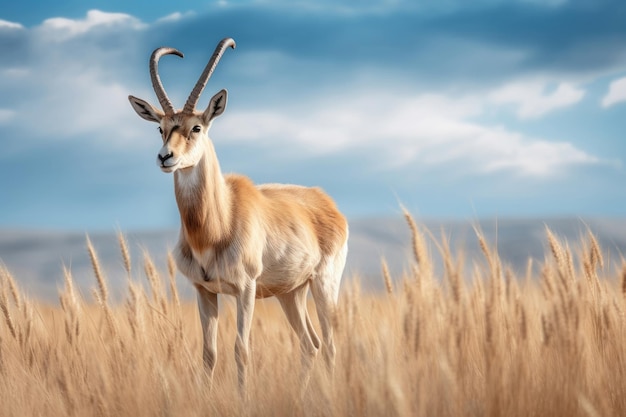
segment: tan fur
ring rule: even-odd
[[[272,184],[256,186],[246,177],[238,175],[223,176],[211,142],[207,140],[203,157],[195,166],[175,172],[175,193],[181,217],[181,232],[176,254],[178,267],[199,289],[199,298],[204,294],[229,294],[239,298],[243,296],[250,283],[254,283],[254,298],[278,296],[290,323],[301,339],[304,371],[306,376],[320,343],[310,321],[304,300],[310,284],[314,286],[314,294],[322,326],[327,363],[332,367],[335,349],[332,337],[332,317],[346,254],[345,249],[348,236],[347,222],[332,200],[319,188]],[[244,372],[247,362],[247,341],[244,332],[236,342],[240,381],[245,381]],[[205,332],[205,364],[212,370],[215,365],[214,331]],[[212,304],[199,299],[200,306]],[[209,323],[212,316],[207,314],[205,321]],[[242,314],[243,308],[238,308],[238,315]],[[250,316],[253,308],[249,306]]]
[[[331,198],[320,189],[292,185],[270,184],[255,186],[248,177],[237,175],[222,175],[216,153],[208,134],[212,121],[224,111],[228,93],[224,89],[213,96],[205,112],[161,112],[143,100],[130,96],[129,100],[141,118],[159,123],[163,142],[157,161],[163,172],[174,172],[175,195],[181,217],[181,231],[174,255],[178,268],[198,288],[198,303],[204,336],[203,359],[210,376],[217,360],[217,293],[236,296],[238,335],[235,346],[240,386],[244,388],[249,346],[249,336],[255,298],[274,296],[278,298],[290,324],[299,337],[303,356],[303,371],[306,378],[320,344],[307,311],[306,298],[310,286],[316,304],[323,340],[323,346],[328,365],[332,367],[335,353],[333,338],[332,320],[347,252],[348,223]]]
[[[183,176],[199,175],[195,173],[176,171],[175,176],[175,191],[181,218],[181,245],[188,247],[191,256],[209,251],[214,254],[211,262],[201,266],[208,271],[215,271],[215,279],[219,278],[222,284],[236,285],[241,281],[229,273],[227,264],[243,262],[250,279],[257,279],[257,297],[282,294],[298,287],[309,279],[314,279],[332,256],[338,252],[347,240],[347,222],[334,203],[321,189],[289,185],[268,184],[256,186],[246,177],[238,175],[221,176],[218,162],[210,142],[205,156],[192,170],[203,170],[192,187],[184,183]],[[297,265],[285,265],[280,262],[290,257],[294,259],[294,254],[284,254],[285,251],[298,251],[298,261],[309,264],[308,273]],[[297,276],[287,279],[276,279],[271,275],[280,268],[284,276]]]

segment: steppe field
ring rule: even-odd
[[[212,385],[203,371],[201,360],[201,331],[195,303],[178,294],[176,280],[185,280],[172,266],[162,271],[146,256],[143,272],[131,268],[134,259],[122,235],[119,240],[120,265],[126,265],[127,289],[124,300],[113,298],[93,246],[86,242],[94,266],[93,293],[80,294],[69,269],[57,304],[26,297],[7,268],[0,268],[0,416],[477,416],[626,416],[626,269],[619,258],[608,260],[591,231],[572,243],[545,228],[546,258],[529,260],[527,273],[514,273],[499,257],[494,244],[475,231],[483,255],[470,260],[451,248],[446,238],[417,225],[407,212],[406,219],[412,235],[410,267],[403,276],[393,276],[383,260],[379,274],[386,291],[373,293],[364,290],[358,276],[345,276],[335,322],[337,357],[334,373],[327,372],[320,353],[308,386],[301,386],[299,344],[276,301],[258,300],[252,329],[249,386],[244,397],[238,391],[234,355],[236,319],[233,299],[221,297],[218,363]]]

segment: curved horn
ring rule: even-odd
[[[182,58],[183,54],[179,51],[173,48],[165,47],[162,47],[155,49],[150,58],[150,72],[153,88],[166,115],[174,114],[175,112],[174,108],[165,91],[158,73],[158,60],[164,55],[173,54]]]
[[[185,104],[183,111],[185,113],[192,113],[195,109],[197,102],[211,75],[218,63],[225,50],[229,47],[235,48],[236,46],[235,41],[231,38],[224,38],[218,45],[200,77],[197,82]]]

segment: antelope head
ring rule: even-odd
[[[162,137],[163,145],[157,156],[157,165],[165,172],[173,172],[179,169],[195,166],[203,156],[205,148],[205,144],[208,140],[208,131],[214,118],[222,114],[225,109],[227,101],[227,91],[223,89],[213,96],[205,111],[199,111],[195,109],[199,98],[219,60],[228,47],[235,48],[235,41],[230,38],[225,38],[218,45],[188,98],[182,110],[175,110],[164,89],[158,73],[158,62],[162,56],[170,54],[176,55],[182,58],[183,54],[174,48],[160,47],[153,52],[150,59],[150,73],[153,87],[162,108],[162,111],[145,101],[130,95],[129,100],[132,106],[139,116],[148,121],[159,123],[159,131]]]

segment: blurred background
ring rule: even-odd
[[[159,261],[175,243],[179,223],[171,176],[162,173],[154,163],[161,143],[156,126],[138,118],[127,101],[129,93],[157,104],[148,74],[148,59],[154,47],[171,46],[183,51],[185,58],[165,57],[160,64],[160,75],[175,106],[181,107],[219,39],[234,37],[238,48],[226,52],[199,102],[202,108],[221,87],[229,90],[228,109],[214,124],[211,133],[224,172],[244,173],[258,183],[280,182],[323,186],[351,221],[350,275],[372,277],[372,289],[378,285],[381,255],[387,257],[394,271],[405,269],[410,241],[399,204],[403,204],[438,237],[441,230],[468,253],[476,248],[473,226],[479,225],[514,268],[523,271],[529,255],[543,259],[545,223],[576,241],[589,225],[618,263],[626,240],[623,210],[626,194],[622,191],[626,156],[626,3],[620,0],[348,1],[182,1],[176,2],[68,1],[61,3],[28,0],[0,5],[0,260],[32,294],[56,297],[64,263],[77,273],[88,264],[83,237],[89,232],[108,269],[123,272],[115,238],[117,229],[126,233],[138,258],[145,247]]]

